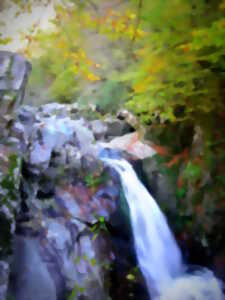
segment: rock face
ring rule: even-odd
[[[120,181],[116,172],[103,164],[98,155],[106,147],[110,148],[108,142],[119,136],[128,134],[135,129],[124,119],[113,117],[101,120],[94,117],[95,112],[93,107],[91,117],[75,104],[69,105],[54,103],[44,105],[38,108],[27,106],[21,106],[25,86],[30,69],[30,65],[20,55],[0,52],[0,116],[3,122],[0,151],[0,300],[5,300],[10,297],[16,300],[34,300],[93,299],[97,300],[114,299],[125,299],[129,293],[140,300],[146,298],[143,280],[136,268],[136,260],[129,220],[129,214],[120,185]],[[140,151],[132,150],[126,141],[121,149],[114,140],[114,146],[107,150],[108,155],[121,155],[124,150],[132,155],[122,154],[129,159],[134,160],[141,156],[143,145]],[[10,126],[5,125],[10,121]]]
[[[9,273],[9,267],[8,263],[4,262],[5,261],[0,261],[0,300],[5,300],[7,296],[8,281]]]
[[[149,189],[154,198],[157,199],[157,200],[161,207],[167,209],[165,210],[170,210],[171,213],[175,213],[176,209],[176,201],[175,186],[176,185],[171,182],[171,178],[160,169],[160,165],[157,161],[156,156],[152,156],[154,157],[150,157],[143,159],[142,164],[142,174],[145,180],[145,184]]]
[[[133,288],[143,284],[142,277],[136,274],[138,279],[131,287],[128,274],[134,269],[136,264],[132,236],[126,210],[122,209],[121,203],[124,202],[117,173],[104,165],[99,158],[99,153],[106,147],[110,131],[108,121],[88,120],[79,115],[73,105],[64,105],[51,103],[37,108],[26,106],[21,107],[16,111],[10,131],[11,148],[20,158],[20,173],[17,192],[17,205],[13,210],[9,210],[14,225],[11,248],[12,254],[8,294],[15,300],[45,300],[67,299],[71,293],[71,299],[88,299],[105,300],[109,296],[113,299],[118,299],[113,283],[109,284],[112,276],[117,284],[123,281],[121,293],[121,297],[126,297],[128,288],[134,294]],[[131,155],[126,157],[134,159],[136,153],[131,151]],[[5,173],[10,170],[11,166],[9,160]],[[108,153],[115,151],[109,148]],[[125,146],[122,150],[128,150]],[[142,299],[141,295],[137,296]]]
[[[22,167],[21,192],[21,201],[24,206],[19,213],[16,226],[16,234],[13,244],[13,258],[10,288],[10,294],[16,299],[21,300],[64,299],[73,291],[75,300],[82,295],[89,299],[106,299],[104,284],[104,267],[110,264],[114,256],[107,233],[106,222],[110,222],[110,217],[115,210],[120,197],[120,192],[118,177],[106,171],[104,166],[98,158],[98,146],[95,141],[93,132],[89,129],[90,123],[81,118],[76,120],[71,119],[69,106],[60,107],[60,114],[56,115],[58,104],[39,108],[22,107],[18,112],[12,130],[12,135],[24,160]]]
[[[133,132],[135,133],[130,133],[117,137],[116,137],[109,142],[104,144],[103,145],[108,148],[115,149],[119,149],[127,152],[142,160],[142,159],[152,157],[155,153],[154,149],[149,146],[148,144],[144,143],[139,139],[138,132]]]
[[[0,129],[3,129],[7,120],[7,115],[13,112],[14,109],[20,105],[23,99],[25,90],[26,83],[31,69],[31,65],[19,54],[13,54],[9,52],[4,51],[0,51],[0,120],[1,122]]]

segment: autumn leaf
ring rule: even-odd
[[[88,80],[93,82],[101,80],[100,79],[100,77],[92,73],[89,73],[87,76],[87,78]]]

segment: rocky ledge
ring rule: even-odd
[[[66,105],[55,103],[47,104],[38,108],[20,105],[30,67],[22,57],[5,52],[0,54],[0,62],[1,118],[5,121],[2,125],[2,131],[0,147],[0,216],[0,300],[11,298],[18,300],[95,299],[123,299],[127,296],[145,300],[146,295],[143,280],[137,268],[130,227],[128,211],[118,176],[115,171],[104,165],[99,158],[101,153],[105,151],[115,155],[123,155],[135,165],[139,159],[153,155],[154,151],[146,144],[139,141],[135,129],[125,117],[105,117],[99,120],[95,108],[80,109],[76,104]],[[5,94],[14,93],[14,101],[5,102]]]

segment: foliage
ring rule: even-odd
[[[96,239],[100,233],[104,231],[105,232],[107,232],[108,231],[106,226],[104,217],[102,216],[101,215],[98,219],[98,221],[93,224],[91,228],[91,230],[93,233],[93,237],[92,239],[93,241],[96,240]]]
[[[17,201],[18,197],[18,192],[20,181],[20,165],[21,161],[20,160],[16,154],[11,154],[8,158],[9,163],[9,167],[7,173],[3,174],[0,180],[0,185],[1,189],[0,194],[1,192],[1,198],[0,207],[5,204],[8,208],[13,209],[13,201]]]
[[[187,221],[187,228],[198,229],[198,234],[211,237],[216,228],[224,228],[224,223],[220,217],[215,217],[225,212],[223,171],[225,145],[223,137],[225,133],[223,123],[225,112],[224,92],[225,72],[225,37],[224,1],[194,1],[180,0],[168,1],[162,0],[152,1],[131,1],[136,9],[141,8],[139,12],[139,28],[145,32],[142,38],[137,41],[133,49],[134,63],[121,76],[121,81],[132,87],[127,107],[140,117],[140,121],[151,128],[151,137],[156,138],[155,142],[169,146],[171,150],[160,154],[165,156],[167,161],[164,166],[172,170],[174,165],[178,165],[177,188],[178,213]],[[196,128],[200,128],[202,135],[201,139],[193,135]],[[181,155],[178,151],[183,152],[186,148],[186,154]],[[195,144],[196,139],[198,140],[198,148]]]
[[[138,62],[138,72],[132,71],[124,76],[124,80],[131,80],[133,89],[132,100],[128,103],[130,108],[140,116],[143,122],[155,121],[157,116],[163,124],[165,121],[176,122],[188,120],[195,122],[203,115],[207,115],[218,110],[224,110],[223,94],[220,87],[224,79],[225,64],[224,55],[225,43],[224,39],[225,27],[223,12],[220,8],[218,1],[197,1],[188,1],[184,0],[174,1],[164,1],[142,1],[143,7],[141,14],[141,25],[147,32],[146,36],[135,52]],[[137,69],[136,64],[133,68]]]
[[[95,73],[99,66],[92,61],[87,55],[85,51],[82,47],[82,34],[80,31],[85,19],[85,14],[81,9],[79,10],[74,7],[69,10],[59,4],[56,8],[56,18],[52,22],[54,28],[48,31],[37,30],[39,31],[33,35],[34,30],[32,30],[30,34],[23,36],[30,42],[24,53],[33,60],[34,70],[30,80],[36,84],[40,79],[44,85],[48,83],[50,96],[61,101],[71,101],[73,97],[79,89],[79,85],[83,79],[92,82],[100,81],[100,77]]]
[[[101,185],[105,183],[108,179],[108,176],[105,174],[98,175],[94,174],[89,174],[85,176],[85,182],[88,187],[96,189],[97,188]]]
[[[79,296],[85,292],[85,288],[82,287],[77,284],[76,283],[68,299],[69,300],[73,300],[77,298],[77,296]]]
[[[1,32],[0,34],[0,45],[3,44],[1,45],[6,45],[10,42],[11,42],[12,39],[10,37],[6,38],[3,38]]]
[[[4,160],[1,161],[0,184],[0,257],[11,253],[12,247],[11,249],[12,231],[11,233],[12,225],[12,219],[15,213],[18,206],[18,193],[20,181],[20,166],[21,162],[19,158],[16,154],[12,154],[8,156],[9,157],[4,156]]]
[[[69,0],[55,6],[56,12],[56,18],[52,21],[53,27],[47,31],[42,31],[38,30],[38,24],[34,25],[29,34],[25,33],[21,38],[27,40],[28,45],[23,52],[32,62],[33,69],[30,80],[30,85],[33,90],[38,86],[40,90],[44,90],[48,89],[48,93],[43,97],[63,102],[70,102],[77,101],[84,102],[95,102],[103,111],[115,112],[128,98],[128,92],[129,86],[121,82],[119,74],[130,62],[131,56],[130,56],[132,45],[134,40],[142,38],[144,32],[137,27],[137,16],[132,10],[126,9],[121,10],[106,9],[104,13],[100,13],[102,2],[97,0],[98,5],[92,5],[88,2],[70,1]],[[97,50],[94,54],[96,46],[92,43],[101,44],[105,43],[102,56]],[[96,37],[96,41],[91,38],[89,43],[89,38],[93,36]]]

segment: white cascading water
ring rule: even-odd
[[[184,272],[186,268],[182,261],[181,252],[170,230],[165,217],[155,201],[144,186],[139,180],[131,165],[126,161],[122,159],[113,159],[104,157],[102,160],[113,168],[119,173],[126,199],[128,203],[130,211],[131,221],[138,261],[152,299],[156,300],[224,300],[225,298],[222,292],[221,283],[215,277],[211,271],[204,269],[191,275]]]

